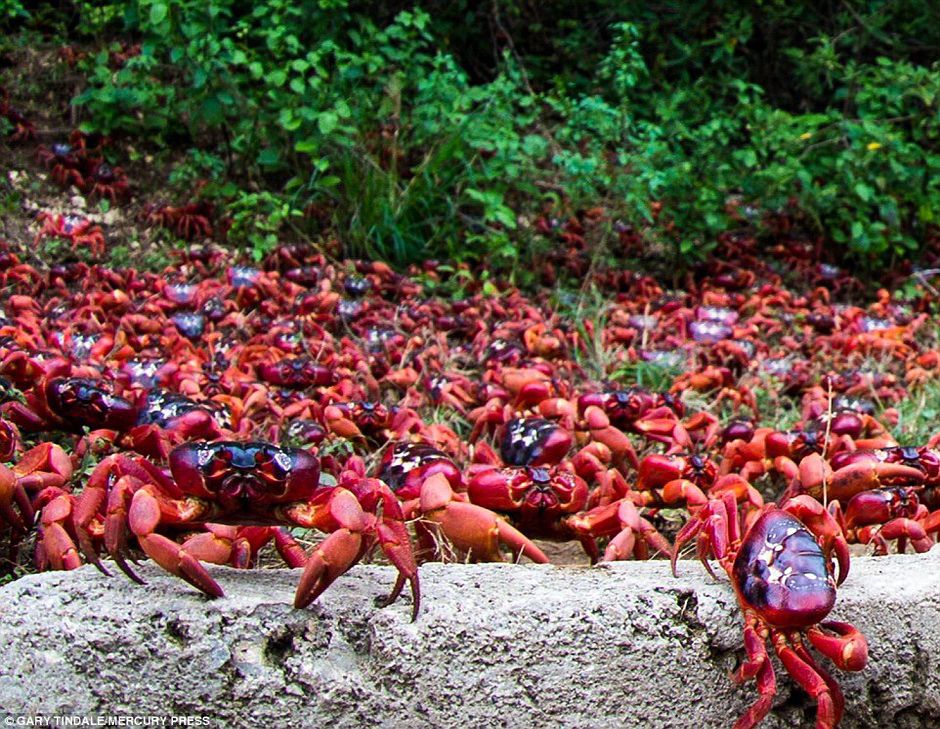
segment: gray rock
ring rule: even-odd
[[[423,599],[419,619],[411,624],[408,598],[382,610],[372,604],[395,582],[392,568],[360,565],[339,580],[308,610],[291,608],[298,571],[213,569],[227,596],[209,601],[184,583],[146,564],[141,569],[149,584],[138,586],[119,575],[108,579],[89,566],[75,572],[29,575],[0,589],[0,714],[13,715],[190,715],[211,717],[214,725],[255,726],[262,724],[341,727],[730,727],[757,696],[754,685],[734,686],[728,677],[743,655],[740,616],[729,583],[711,581],[698,563],[682,562],[677,580],[663,561],[619,564],[601,568],[501,565],[426,565],[421,568]],[[870,664],[861,674],[834,672],[848,699],[843,727],[936,727],[940,713],[940,548],[925,555],[855,559],[832,616],[856,624],[870,639]],[[813,726],[815,706],[777,666],[780,689],[766,727]]]

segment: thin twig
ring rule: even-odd
[[[828,459],[831,430],[831,426],[833,417],[833,399],[832,378],[828,376],[827,381],[827,408],[826,427],[824,439],[824,449],[823,453],[824,459]],[[828,480],[824,474],[823,483],[823,507],[828,508]]]

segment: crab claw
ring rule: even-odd
[[[682,470],[671,457],[657,454],[652,454],[645,457],[639,465],[637,487],[642,490],[660,488],[669,482],[681,478]]]
[[[764,503],[763,498],[759,492],[745,479],[739,475],[735,474],[729,474],[719,478],[709,490],[709,496],[713,498],[719,498],[724,492],[730,492],[734,494],[737,503],[746,502],[754,509],[759,509],[763,507]]]
[[[452,489],[444,474],[434,474],[426,480],[422,486],[418,507],[422,516],[435,524],[447,539],[459,550],[468,552],[473,559],[487,561],[502,561],[499,545],[504,544],[514,551],[523,554],[534,562],[547,564],[550,560],[533,542],[495,513],[481,506],[456,500]]]
[[[846,500],[863,491],[879,488],[894,483],[920,483],[924,481],[924,473],[915,468],[896,463],[861,461],[843,467],[833,473],[828,492],[829,497],[841,500]],[[807,484],[804,480],[804,488],[812,495],[819,496],[822,492],[822,484]]]
[[[50,487],[61,487],[71,479],[73,471],[71,460],[67,453],[60,446],[46,441],[27,451],[13,469],[24,489],[35,491]]]
[[[658,442],[669,443],[673,441],[673,435],[676,427],[679,423],[675,413],[669,407],[663,406],[649,411],[632,424],[632,429],[642,434],[647,438]]]
[[[702,507],[708,502],[708,498],[702,490],[694,483],[686,479],[677,478],[670,481],[663,486],[662,493],[662,500],[667,504],[685,504],[690,512]]]
[[[353,421],[346,417],[340,408],[330,405],[324,409],[324,423],[329,431],[343,438],[350,439],[358,439],[363,438],[363,434]]]
[[[617,507],[617,517],[621,531],[612,538],[605,549],[603,562],[628,559],[631,555],[638,559],[647,559],[649,546],[657,552],[664,555],[670,555],[672,551],[672,545],[645,519],[641,516],[633,503],[627,499],[623,499]]]
[[[48,565],[57,570],[69,570],[76,569],[82,565],[81,559],[77,547],[63,525],[72,517],[72,499],[71,495],[63,493],[54,498],[42,509],[40,530],[41,534],[37,548],[37,559],[43,566]]]
[[[639,460],[632,444],[627,435],[612,425],[608,416],[601,408],[592,405],[585,409],[585,419],[590,430],[592,439],[606,445],[614,456],[615,464],[619,465],[625,461],[635,468],[639,467]]]
[[[850,671],[861,671],[867,663],[868,657],[868,645],[865,636],[851,624],[837,621],[827,621],[807,629],[807,637],[815,648],[821,653],[829,658],[840,669]]]
[[[810,495],[804,494],[789,499],[781,508],[797,517],[808,529],[820,539],[820,544],[827,559],[831,558],[834,552],[838,567],[837,583],[841,584],[848,575],[849,567],[849,551],[847,542],[839,525],[835,519],[823,505]]]
[[[16,473],[0,463],[0,519],[17,532],[25,532],[28,525],[33,523],[35,516],[29,499],[22,484],[17,478]],[[14,503],[18,507],[19,513],[14,507]]]
[[[305,607],[325,591],[336,579],[361,560],[377,541],[390,561],[398,570],[398,579],[390,595],[379,602],[384,606],[396,601],[406,582],[410,582],[413,599],[412,622],[416,619],[420,605],[420,588],[415,560],[399,503],[394,495],[387,487],[374,489],[375,484],[384,484],[374,479],[353,479],[350,483],[351,488],[339,487],[332,492],[324,505],[317,507],[317,526],[330,532],[329,536],[317,546],[306,562],[295,596],[295,607]],[[361,495],[350,489],[362,487]]]
[[[143,487],[133,495],[127,521],[137,538],[140,546],[147,555],[167,571],[183,579],[210,597],[221,597],[223,593],[222,589],[195,557],[188,552],[179,544],[162,535],[153,532],[160,520],[160,506],[156,497]]]
[[[295,594],[294,607],[299,608],[306,607],[324,592],[338,577],[344,573],[361,558],[365,550],[363,535],[367,525],[366,515],[358,501],[352,493],[344,489],[338,489],[330,498],[329,509],[331,517],[339,524],[339,528],[332,532],[324,541],[320,543],[307,560]]]

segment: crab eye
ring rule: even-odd
[[[287,478],[291,471],[293,462],[290,454],[281,449],[271,448],[269,453],[265,454],[270,458],[267,462],[271,465],[279,479]]]

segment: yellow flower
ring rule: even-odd
[[[807,132],[800,135],[799,139],[804,140],[811,138],[812,134],[813,133]]]
[[[880,149],[882,146],[882,144],[877,142],[872,142],[867,145],[867,149],[870,151],[874,151]]]

